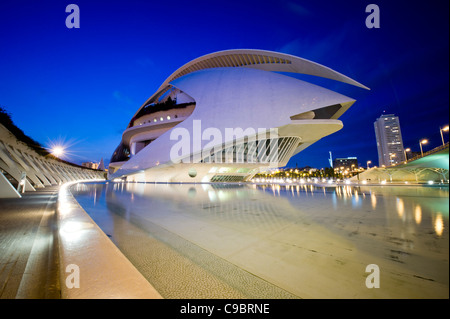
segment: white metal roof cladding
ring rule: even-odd
[[[264,50],[248,49],[234,49],[215,52],[197,58],[185,64],[170,75],[153,95],[138,109],[136,113],[153,99],[163,90],[167,90],[170,82],[185,75],[199,70],[223,67],[243,67],[275,72],[285,72],[306,74],[331,79],[370,90],[369,88],[358,82],[342,74],[320,64],[295,56],[283,53]]]
[[[173,80],[189,73],[203,69],[221,67],[248,67],[255,68],[267,71],[286,72],[298,73],[312,75],[331,79],[367,89],[369,88],[354,80],[329,68],[314,62],[291,55],[272,51],[249,49],[235,49],[231,50],[220,51],[202,56],[191,61],[181,67],[168,77],[162,86],[166,85]]]

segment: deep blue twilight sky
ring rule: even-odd
[[[84,161],[99,161],[102,157],[107,165],[112,153],[120,141],[122,132],[137,109],[173,71],[189,61],[202,55],[221,50],[241,48],[273,50],[295,55],[325,65],[370,87],[370,91],[337,82],[305,76],[297,76],[356,99],[356,103],[340,118],[344,124],[344,129],[323,139],[291,159],[289,166],[328,167],[329,150],[336,157],[356,156],[363,165],[370,159],[374,165],[378,163],[373,123],[383,112],[399,116],[405,146],[419,152],[419,140],[427,137],[430,141],[425,150],[439,145],[441,141],[439,128],[449,123],[449,4],[448,0],[412,1],[357,0],[347,1],[320,0],[236,1],[86,1],[82,0],[54,1],[24,1],[2,0],[0,6],[0,105],[10,113],[14,122],[27,134],[45,146],[61,141],[70,144],[68,160],[79,164]],[[76,3],[80,9],[80,29],[69,29],[65,27],[66,5]],[[366,5],[376,3],[380,9],[380,29],[368,29],[365,25]]]

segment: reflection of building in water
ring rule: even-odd
[[[133,183],[107,183],[106,195],[108,208],[124,217],[131,216],[136,220],[148,216],[158,215],[169,207],[184,215],[191,215],[196,218],[201,218],[207,220],[218,220],[235,224],[240,224],[257,228],[261,230],[271,230],[278,229],[300,217],[299,212],[286,198],[277,198],[276,202],[271,195],[246,185],[186,184],[155,184]]]
[[[396,188],[395,195],[390,188],[381,188],[341,186],[286,185],[272,184],[258,186],[254,185],[224,184],[165,184],[123,183],[106,183],[107,205],[111,211],[125,218],[132,216],[136,220],[148,212],[163,211],[174,206],[185,214],[213,220],[218,220],[241,223],[267,230],[277,228],[303,216],[309,210],[299,204],[310,197],[319,199],[329,196],[333,206],[332,210],[338,211],[346,206],[350,206],[352,210],[366,207],[376,211],[384,210],[389,223],[398,224],[402,232],[406,230],[405,225],[417,227],[432,227],[438,236],[442,236],[445,230],[449,219],[444,219],[441,206],[437,205],[437,200],[427,200],[417,201],[417,198],[434,198],[441,195],[445,197],[449,191],[430,188]],[[105,191],[102,184],[78,184],[72,189],[76,195],[90,195],[95,204]],[[391,207],[387,206],[389,199],[393,203]],[[410,228],[409,232],[414,232],[414,228]],[[380,204],[378,197],[382,200]]]
[[[111,238],[115,242],[128,240],[127,253],[138,246],[138,264],[147,263],[155,252],[154,239],[162,242],[164,246],[175,250],[185,258],[209,265],[218,260],[239,268],[298,296],[304,297],[304,287],[312,287],[323,278],[322,286],[331,285],[336,288],[328,296],[341,297],[342,286],[349,285],[345,291],[350,297],[355,295],[355,287],[363,286],[360,297],[369,293],[355,273],[361,272],[361,264],[377,263],[383,269],[398,269],[400,274],[415,274],[424,278],[433,278],[433,282],[424,281],[428,286],[448,282],[448,191],[432,188],[360,187],[340,186],[327,188],[310,185],[269,185],[264,186],[248,185],[174,184],[111,183],[104,184],[106,204],[96,206],[94,215],[98,216],[100,207],[108,207],[104,219]],[[385,272],[385,288],[389,280],[392,288],[387,294],[399,291],[397,273]],[[404,297],[410,293],[420,279],[404,276],[406,288],[402,285],[403,292],[398,295]],[[168,264],[166,259],[161,266],[152,260],[150,268],[159,267],[158,272]],[[141,239],[147,235],[152,241],[135,242],[137,238]],[[424,297],[430,292],[414,291]],[[188,245],[195,246],[195,250],[186,251]],[[386,291],[378,290],[385,296]]]

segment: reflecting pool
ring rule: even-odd
[[[98,225],[164,298],[416,298],[449,298],[449,195],[448,188],[409,186],[325,186],[311,185],[167,184],[122,183],[105,182],[76,184],[71,190],[76,199]],[[376,265],[379,271],[374,270],[368,265]],[[379,281],[379,288],[373,286]]]

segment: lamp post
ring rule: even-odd
[[[371,160],[367,161],[367,171],[369,168],[369,164],[373,162],[369,161]]]
[[[65,151],[66,150],[62,147],[60,146],[56,146],[52,148],[52,151],[51,149],[53,155],[57,157],[62,157],[64,155]]]
[[[404,148],[405,162],[406,163],[408,161],[407,156],[407,152],[410,152],[412,150],[410,148],[406,148],[405,150]]]
[[[443,134],[443,131],[449,131],[449,127],[448,125],[443,128],[440,128],[440,132],[442,140],[443,145],[445,145]]]
[[[427,144],[428,142],[428,140],[426,139],[424,139],[419,142],[419,143],[421,151],[421,157],[423,157],[423,153],[422,144]]]

